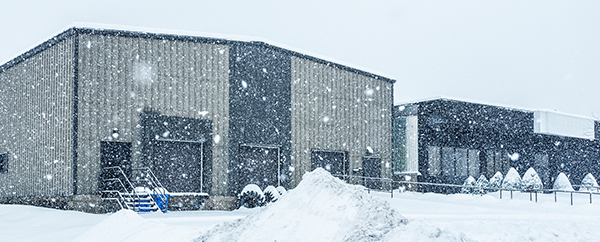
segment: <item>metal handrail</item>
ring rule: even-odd
[[[121,167],[117,166],[112,166],[114,167],[107,167],[103,168],[106,170],[113,169],[117,169],[125,179],[130,186],[131,187],[134,189],[135,188],[131,182],[129,180],[125,174]]]
[[[135,210],[135,206],[134,209],[130,208],[128,204],[125,202],[125,198],[121,195],[123,194],[117,190],[104,190],[103,193],[116,193],[119,197],[119,198],[124,201],[126,207],[129,209]],[[116,180],[120,182],[124,189],[124,186],[120,179],[115,178],[112,178],[104,180]],[[127,192],[128,197],[133,201],[135,201],[135,200],[130,193]],[[120,203],[120,199],[119,201],[119,204],[123,210],[123,206]],[[117,199],[115,198],[108,198],[111,199]],[[139,199],[139,196],[138,197]]]
[[[134,205],[137,203],[139,206],[141,203],[141,198],[137,192],[135,191],[135,187],[130,193],[127,189],[121,180],[117,178],[108,178],[110,179],[105,179],[105,181],[118,181],[121,186],[125,191],[126,196],[131,200]],[[122,195],[124,193],[122,193],[117,190],[118,191],[116,191],[119,197],[124,201],[127,208],[132,210],[137,211],[135,206],[132,208],[130,208],[125,199]],[[106,191],[104,192],[108,192],[110,191]]]
[[[116,191],[110,190],[106,190],[102,192],[109,193],[111,193],[116,192],[120,199],[116,198],[106,198],[104,199],[111,200],[116,200],[122,209],[124,209],[123,205],[121,203],[122,200],[126,208],[131,210],[135,210],[133,209],[131,209],[125,200],[125,199],[120,192],[115,190]],[[131,198],[132,200],[134,199],[132,198]]]
[[[132,170],[144,171],[144,169],[147,173],[149,178],[150,178],[150,182],[153,187],[152,188],[153,192],[156,194],[157,190],[159,190],[157,196],[163,202],[161,203],[165,205],[165,208],[161,208],[161,211],[166,211],[168,204],[167,203],[166,190],[162,184],[156,177],[152,170],[147,167],[144,167],[140,168],[133,168]],[[156,188],[160,188],[161,189],[156,189]]]
[[[581,190],[581,188],[596,189],[597,192],[600,192],[600,186],[595,186],[579,185],[571,185],[574,187],[579,187]]]
[[[144,168],[133,168],[133,170],[145,170],[150,174],[152,179],[157,183],[159,187],[163,188],[163,186],[160,182],[156,177],[155,175],[150,168],[146,167],[142,167]]]
[[[113,180],[118,181],[121,186],[128,194],[127,194],[132,201],[135,206],[137,201],[138,206],[138,210],[135,210],[136,206],[131,210],[133,210],[137,212],[139,210],[139,206],[141,203],[141,198],[137,192],[136,192],[135,188],[128,178],[127,177],[121,167],[117,166],[112,166],[114,167],[106,167],[102,169],[108,170],[117,169],[131,188],[132,192],[129,192],[122,180],[117,178],[112,178],[104,179],[105,181],[108,180]],[[120,193],[119,196],[121,197],[124,201],[124,199]],[[126,202],[125,203],[128,209],[130,209]],[[136,197],[135,198],[130,194],[134,193],[132,194]]]
[[[512,198],[512,193],[516,191],[523,192],[530,192],[530,200],[532,200],[532,194],[535,193],[536,203],[537,201],[537,193],[539,192],[554,193],[555,197],[555,202],[557,201],[556,194],[559,193],[569,193],[571,196],[571,205],[573,205],[573,194],[590,194],[590,203],[592,203],[592,195],[600,195],[600,186],[590,186],[599,190],[595,192],[593,191],[571,191],[555,189],[517,189],[507,188],[485,187],[478,186],[462,185],[439,183],[422,182],[402,181],[395,181],[391,178],[385,178],[371,177],[355,175],[334,175],[335,177],[348,178],[358,178],[374,180],[379,180],[382,182],[389,182],[391,187],[390,191],[393,198],[393,190],[394,184],[398,184],[423,185],[432,186],[449,187],[462,188],[479,189],[489,191],[499,191],[500,199],[502,199],[502,191],[507,191],[511,192],[511,200]],[[582,185],[571,185],[577,187],[582,187]],[[371,188],[367,188],[370,193]],[[586,187],[591,187],[589,186],[583,186]]]

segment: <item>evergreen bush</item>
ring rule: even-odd
[[[475,186],[476,181],[475,180],[472,176],[469,176],[465,181],[463,185],[464,186]],[[468,188],[464,187],[461,189],[461,193],[466,194],[473,194],[474,190],[474,188]]]
[[[258,186],[254,184],[248,184],[238,196],[238,202],[240,206],[243,206],[247,208],[253,208],[261,206],[263,206],[266,204],[264,195]]]
[[[481,175],[477,180],[475,184],[478,188],[474,191],[474,194],[479,195],[483,195],[487,193],[486,187],[487,188],[489,187],[489,183],[487,179],[484,175]]]

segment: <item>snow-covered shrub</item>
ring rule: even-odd
[[[522,182],[521,178],[518,173],[514,168],[510,168],[507,174],[503,180],[502,183],[502,188],[505,189],[521,189],[522,187]]]
[[[243,206],[247,208],[253,208],[266,205],[265,204],[265,197],[263,193],[259,187],[254,184],[250,184],[245,187],[239,195],[238,199],[240,206]]]
[[[590,173],[588,173],[583,179],[581,183],[581,188],[580,186],[579,191],[597,191],[597,190],[598,184],[596,180],[592,174]]]
[[[543,184],[541,180],[541,179],[537,173],[533,168],[529,168],[524,175],[522,180],[523,184],[523,189],[529,189],[527,190],[537,189],[541,189],[543,188]]]
[[[282,196],[286,194],[287,194],[287,193],[286,189],[282,186],[279,186],[276,188],[280,195]]]
[[[471,176],[469,176],[465,181],[463,184],[463,186],[475,186],[476,180]],[[473,188],[468,188],[464,187],[461,189],[461,193],[466,194],[472,194],[474,190]]]
[[[502,184],[503,176],[500,172],[496,172],[494,176],[489,180],[489,188],[500,188]]]
[[[553,185],[553,189],[557,190],[570,191],[574,191],[570,182],[568,178],[565,174],[561,172],[556,179]]]
[[[267,203],[276,202],[280,197],[280,195],[276,188],[273,186],[269,186],[264,190],[265,202]]]
[[[485,194],[488,192],[484,189],[488,187],[489,187],[489,183],[487,179],[484,175],[480,175],[475,184],[478,188],[479,189],[475,189],[474,194],[479,195]]]
[[[333,176],[323,168],[317,168],[313,172],[305,173],[301,181],[296,187],[277,203],[231,222],[221,223],[202,233],[195,241],[324,241],[344,241],[351,242],[374,241],[384,241],[405,238],[404,232],[416,226],[406,228],[408,220],[401,215],[386,201],[370,195],[361,187],[349,184]],[[410,231],[409,236],[419,232]],[[446,239],[442,233],[440,240]],[[400,230],[399,236],[393,233]],[[407,241],[416,240],[408,237]],[[427,237],[423,237],[430,240],[436,239]]]

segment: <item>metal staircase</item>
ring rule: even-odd
[[[114,202],[122,209],[129,209],[138,212],[154,212],[159,210],[164,213],[167,212],[168,202],[168,194],[160,182],[149,168],[136,168],[132,169],[131,180],[126,174],[120,166],[108,167],[103,168],[103,174],[101,178],[103,182],[102,195],[102,200]]]

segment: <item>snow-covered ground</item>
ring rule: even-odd
[[[600,195],[592,196],[594,203],[590,204],[588,195],[575,194],[573,207],[569,194],[559,194],[555,203],[553,194],[538,194],[538,202],[530,201],[529,193],[513,193],[513,200],[508,192],[503,192],[503,199],[496,193],[479,196],[459,194],[451,195],[425,194],[410,192],[401,193],[395,192],[392,199],[390,193],[378,192],[368,193],[359,187],[344,185],[338,181],[320,174],[303,182],[280,200],[266,207],[254,209],[242,209],[230,212],[218,211],[202,211],[137,214],[130,211],[121,211],[114,214],[99,215],[18,205],[0,205],[0,229],[2,241],[223,241],[237,240],[242,241],[369,241],[598,241],[600,237]]]

